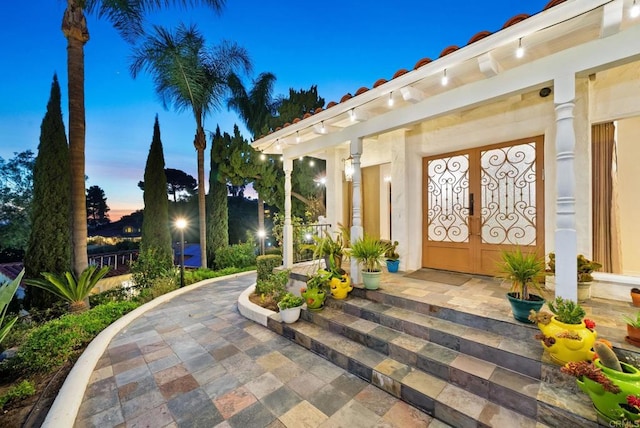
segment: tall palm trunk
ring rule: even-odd
[[[206,205],[204,153],[206,146],[206,137],[202,125],[198,123],[194,143],[197,153],[198,186],[199,225],[200,246],[201,258],[201,266],[206,269],[207,266],[206,237]]]
[[[71,174],[72,233],[73,255],[73,270],[77,276],[88,266],[87,245],[87,220],[85,186],[85,114],[84,91],[84,45],[89,39],[89,35],[84,14],[82,8],[78,5],[76,0],[69,0],[62,24],[62,30],[68,42],[67,49],[69,121],[69,154]]]

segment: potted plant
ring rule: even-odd
[[[344,248],[342,232],[335,232],[335,239],[329,232],[325,231],[323,236],[312,236],[314,243],[309,245],[304,245],[302,249],[313,250],[313,259],[318,260],[323,259],[325,262],[325,267],[328,271],[334,266],[338,268],[341,268],[344,252]]]
[[[287,292],[278,303],[280,314],[282,321],[286,323],[294,323],[299,319],[300,315],[300,311],[302,307],[305,302],[305,298],[294,295],[290,292]]]
[[[536,322],[542,334],[536,336],[541,342],[545,349],[556,363],[563,365],[571,361],[590,361],[593,357],[592,347],[597,337],[594,321],[584,318],[586,312],[579,304],[569,299],[558,297],[555,300],[547,303],[552,313],[532,311],[529,320]]]
[[[523,253],[519,247],[512,251],[503,251],[501,254],[501,260],[498,266],[500,277],[511,282],[510,292],[507,293],[507,297],[510,302],[514,318],[519,321],[530,323],[528,317],[531,310],[539,311],[544,303],[544,298],[539,295],[531,294],[531,289],[538,290],[542,295],[542,291],[539,282],[543,276],[545,267],[544,260],[534,253]]]
[[[583,302],[591,298],[591,284],[593,281],[592,273],[602,267],[600,263],[587,259],[584,255],[580,254],[577,257],[577,272],[578,294],[578,301]],[[552,251],[549,255],[549,272],[555,275],[555,255]]]
[[[387,247],[383,242],[366,234],[362,237],[357,239],[352,245],[350,251],[350,256],[355,258],[362,266],[362,271],[363,281],[365,288],[373,290],[379,288],[382,270],[382,265],[384,261],[384,257]]]
[[[320,268],[315,274],[308,278],[306,285],[306,287],[301,288],[301,296],[306,300],[308,310],[317,311],[322,310],[326,298],[329,281],[331,277],[331,272]]]
[[[625,338],[626,341],[632,345],[640,347],[640,310],[635,314],[635,318],[627,315],[623,316],[623,320],[627,323],[627,335]]]
[[[387,245],[387,249],[385,253],[385,258],[388,272],[393,273],[398,272],[399,266],[399,255],[396,250],[397,246],[399,245],[398,241],[394,241],[392,244],[389,240],[386,244]]]
[[[568,363],[560,370],[564,373],[576,376],[579,388],[590,397],[598,414],[606,419],[610,426],[624,426],[613,421],[638,421],[640,417],[638,406],[640,393],[640,370],[628,364],[619,361],[613,350],[603,343],[597,341],[594,345],[597,356],[592,362],[582,361]]]

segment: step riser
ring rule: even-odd
[[[375,302],[389,305],[427,315],[444,320],[454,322],[458,324],[483,330],[498,334],[518,340],[529,340],[537,333],[537,329],[533,326],[529,325],[512,323],[496,320],[458,311],[453,309],[417,301],[387,294],[376,291],[354,288],[350,295],[362,298]]]
[[[374,336],[361,332],[332,320],[328,320],[322,317],[322,313],[315,313],[304,311],[302,317],[307,321],[334,332],[383,354],[387,355],[397,361],[414,367],[458,386],[497,404],[523,414],[529,417],[535,418],[537,411],[537,400],[508,390],[485,379],[470,374],[444,363],[401,347]]]
[[[480,343],[459,337],[453,334],[432,329],[412,322],[391,317],[351,305],[347,301],[340,305],[345,313],[385,326],[448,348],[501,366],[535,379],[541,379],[542,364],[538,361],[519,355]],[[385,344],[378,344],[382,349]]]

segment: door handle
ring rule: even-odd
[[[469,211],[468,214],[469,216],[473,216],[474,214],[474,195],[475,194],[471,193],[469,195],[469,203],[468,207],[467,207]]]

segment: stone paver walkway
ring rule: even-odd
[[[446,425],[263,327],[242,317],[238,312],[236,303],[239,294],[255,281],[255,275],[247,275],[206,285],[177,297],[140,317],[115,336],[95,368],[76,419],[75,427],[240,427],[244,428],[263,427],[442,427]]]

